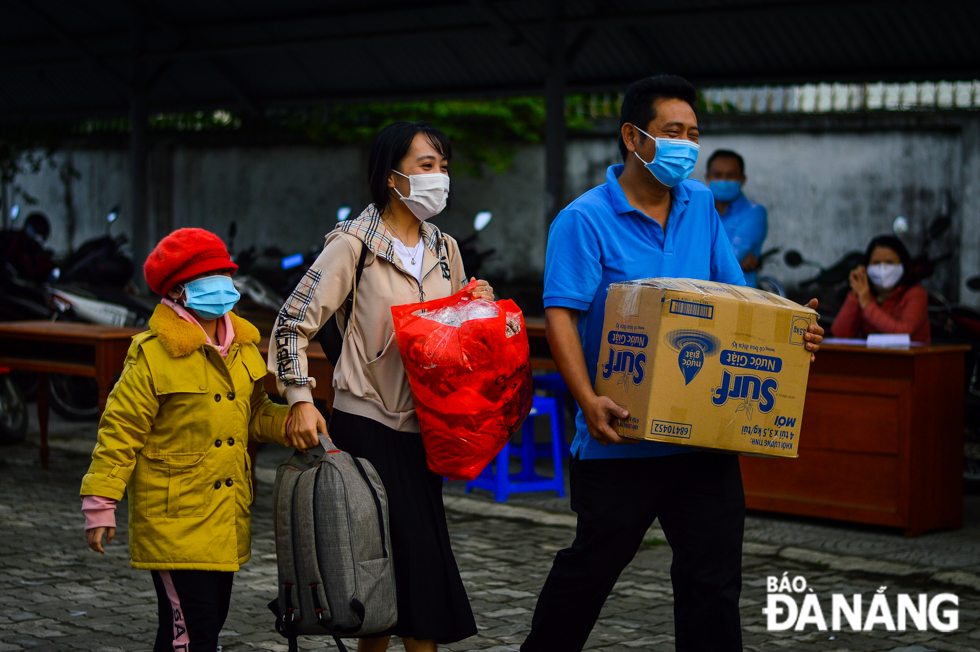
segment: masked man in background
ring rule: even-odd
[[[767,212],[764,207],[749,200],[741,191],[746,181],[744,160],[742,156],[732,150],[717,150],[710,156],[707,166],[706,180],[714,197],[716,207],[736,258],[744,273],[746,286],[757,287],[756,278],[760,260],[762,246],[767,234]]]

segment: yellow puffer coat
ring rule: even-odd
[[[255,326],[231,314],[236,337],[226,359],[206,343],[202,329],[181,319],[171,308],[159,305],[149,323],[150,330],[134,337],[121,377],[110,394],[100,425],[92,462],[79,493],[121,500],[128,485],[131,565],[144,569],[185,569],[235,571],[250,558],[250,504],[252,500],[251,472],[246,440],[283,442],[288,408],[271,403],[262,386],[267,367],[255,344],[261,339]]]

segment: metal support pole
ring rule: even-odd
[[[133,79],[131,101],[131,210],[132,240],[134,260],[137,269],[141,269],[148,254],[147,194],[147,165],[146,136],[148,117],[146,97],[147,92],[146,79],[145,35],[142,17],[134,13],[132,25],[133,47]],[[142,274],[137,274],[132,281],[139,287],[143,287]]]
[[[564,0],[549,0],[547,21],[550,67],[545,86],[546,117],[545,132],[546,159],[545,163],[546,175],[546,235],[554,218],[565,205],[566,124],[565,109],[565,82],[566,66],[564,30],[561,22],[563,11]]]

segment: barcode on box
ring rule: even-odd
[[[706,319],[713,319],[713,306],[711,305],[677,300],[671,300],[670,307],[670,313]]]

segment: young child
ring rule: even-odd
[[[104,533],[110,543],[115,533],[115,505],[129,488],[130,553],[133,567],[151,570],[159,602],[159,626],[153,651],[214,652],[228,610],[234,572],[250,558],[250,506],[253,491],[247,445],[248,439],[293,444],[287,433],[288,408],[271,402],[262,387],[267,365],[256,347],[261,335],[253,325],[229,312],[240,297],[229,276],[237,269],[220,238],[204,229],[188,228],[175,231],[161,241],[147,259],[143,270],[150,289],[164,297],[149,321],[149,330],[134,337],[120,378],[109,397],[100,425],[92,463],[80,486],[88,545],[101,554]]]

